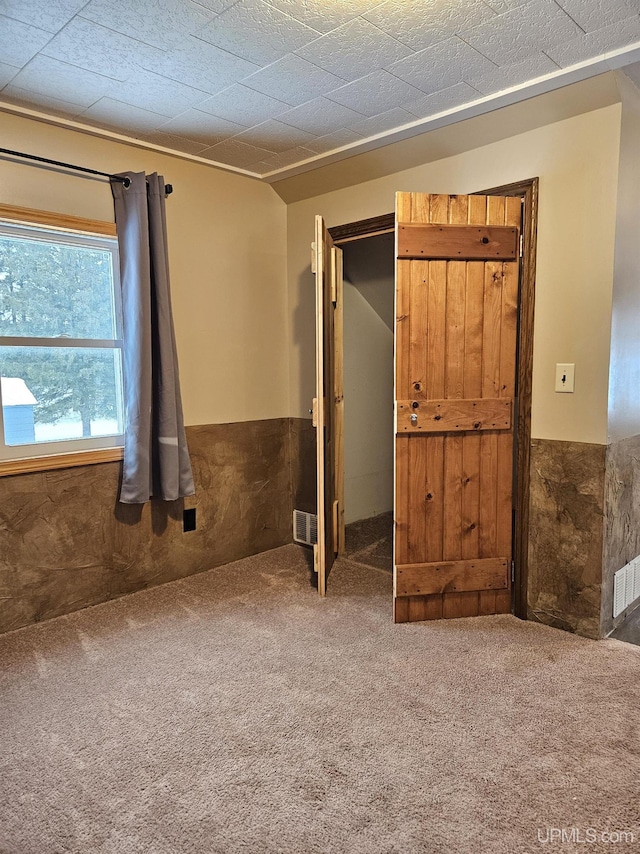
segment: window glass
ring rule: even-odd
[[[112,253],[104,249],[85,245],[81,241],[76,245],[37,238],[26,229],[20,235],[0,235],[0,336],[99,338],[114,338],[116,330],[112,260]]]
[[[0,396],[2,419],[0,434],[0,459],[10,459],[121,445],[123,432],[120,305],[116,238],[0,222]]]
[[[50,442],[119,434],[123,433],[120,387],[121,367],[119,350],[109,349],[53,347],[0,347],[0,363],[2,367],[2,402],[5,444],[10,446],[14,445]]]

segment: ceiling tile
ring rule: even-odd
[[[159,146],[174,150],[196,155],[209,146],[206,144],[183,138],[174,134],[158,131],[139,134],[138,138]]]
[[[151,71],[213,95],[228,87],[237,81],[258,70],[259,66],[240,58],[196,37],[188,36],[179,45],[143,66]]]
[[[488,69],[478,72],[465,73],[465,80],[472,86],[484,95],[492,94],[558,70],[558,65],[544,53],[538,53],[520,63],[499,67],[491,65]]]
[[[253,165],[252,169],[262,174],[263,173],[283,168],[312,158],[316,156],[316,152],[304,147],[297,147],[287,151],[273,155]]]
[[[288,103],[293,106],[300,105],[344,84],[342,79],[297,56],[289,55],[284,58],[257,72],[244,80],[244,85],[269,96]]]
[[[323,135],[331,131],[345,127],[349,127],[365,118],[362,114],[322,97],[321,97],[286,112],[279,116],[278,120],[294,127],[315,135]]]
[[[20,67],[24,65],[44,47],[51,38],[51,34],[37,27],[31,26],[20,21],[0,15],[0,55],[3,63]]]
[[[279,153],[304,144],[314,139],[314,135],[275,120],[271,120],[246,130],[237,136],[238,140],[264,149]]]
[[[249,88],[238,83],[199,104],[198,109],[219,117],[234,121],[248,127],[255,125],[290,109],[290,105]]]
[[[165,133],[170,133],[194,142],[200,143],[209,147],[230,137],[234,136],[246,128],[240,125],[195,109],[190,109],[175,117],[159,126],[158,131]]]
[[[342,26],[299,50],[298,55],[348,81],[353,81],[373,71],[412,54],[412,49],[383,32],[376,26],[362,19],[358,18]]]
[[[503,14],[519,7],[525,6],[532,0],[483,0],[498,14]]]
[[[186,35],[198,32],[213,19],[215,13],[189,0],[110,0],[91,0],[81,12],[81,17],[120,33],[127,35],[161,50],[166,50],[180,42]]]
[[[349,129],[366,138],[372,136],[391,130],[416,121],[416,116],[405,109],[399,108],[394,108],[384,113],[365,119],[360,116],[360,120],[348,125]]]
[[[207,98],[207,94],[190,87],[148,71],[138,70],[130,80],[119,83],[114,83],[111,94],[114,100],[120,101],[170,117],[174,117]]]
[[[268,3],[309,26],[323,33],[329,32],[350,20],[367,12],[379,4],[379,0],[349,0],[349,2],[327,2],[327,0],[285,0],[267,0]]]
[[[632,17],[591,33],[585,34],[547,50],[548,55],[563,68],[610,51],[615,50],[640,39],[640,15]]]
[[[0,62],[0,89],[8,83],[19,73],[20,69],[15,66],[9,65],[3,62]]]
[[[32,59],[13,80],[13,84],[26,90],[64,100],[87,107],[102,97],[110,94],[114,84],[114,80],[40,54]]]
[[[385,71],[376,71],[369,75],[334,91],[326,95],[329,99],[369,116],[374,116],[387,111],[395,107],[402,106],[408,101],[417,99],[423,92],[395,76]]]
[[[59,59],[73,65],[122,81],[127,80],[142,62],[147,65],[162,54],[157,49],[92,22],[76,17],[55,36],[43,50],[44,55]]]
[[[55,33],[60,29],[79,11],[86,5],[86,0],[39,0],[0,0],[0,11],[9,17],[38,27],[51,33]]]
[[[406,104],[404,108],[420,118],[425,118],[472,101],[477,100],[479,92],[463,81],[452,86],[429,95],[424,95],[419,99]]]
[[[459,33],[463,39],[498,65],[505,65],[517,63],[536,53],[561,44],[579,35],[581,31],[577,24],[565,13],[561,10],[554,0],[533,0],[526,6],[498,16],[483,24]]]
[[[156,130],[162,123],[166,121],[166,117],[147,110],[108,98],[103,98],[77,116],[78,120],[99,126],[108,128],[129,136],[142,132]]]
[[[361,136],[350,129],[341,129],[339,131],[319,137],[310,142],[306,143],[305,147],[317,153],[325,153],[362,140]]]
[[[274,153],[269,151],[247,144],[235,139],[229,139],[203,151],[200,155],[208,159],[236,166],[240,168],[246,168],[252,164],[258,162]]]
[[[481,73],[491,70],[494,66],[486,57],[457,37],[455,37],[417,53],[388,67],[389,72],[429,94],[448,88],[462,81],[466,73]]]
[[[435,4],[432,0],[411,0],[411,14],[408,13],[406,0],[389,0],[364,15],[365,18],[395,38],[417,51],[447,39],[461,29],[471,27],[491,19],[496,13],[482,0],[467,0],[463,3],[458,0],[441,0]]]
[[[200,5],[213,12],[217,15],[221,13],[238,1],[236,0],[194,0]]]
[[[640,3],[636,0],[558,0],[559,4],[564,10],[583,30],[590,32],[610,25],[618,21],[640,14]]]
[[[68,118],[72,118],[83,110],[83,106],[50,96],[31,92],[9,84],[2,90],[1,99],[4,101],[37,110]]]
[[[211,23],[198,33],[199,37],[227,51],[260,65],[265,65],[276,61],[289,52],[294,51],[318,37],[319,33],[290,17],[262,0],[240,0],[236,4],[221,14]]]

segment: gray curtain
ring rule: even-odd
[[[125,439],[123,476],[120,497],[122,503],[144,503],[152,497],[174,500],[195,492],[185,433],[180,393],[176,347],[170,297],[165,208],[165,185],[162,176],[128,172],[121,174],[131,179],[128,189],[121,182],[111,181],[119,246],[123,313],[123,370],[125,405]]]

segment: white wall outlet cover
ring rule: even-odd
[[[556,366],[555,391],[561,393],[574,393],[575,369],[575,364],[571,363],[558,363]]]

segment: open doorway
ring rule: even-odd
[[[361,564],[393,572],[394,381],[393,358],[394,324],[394,234],[387,232],[343,243],[344,306],[343,311],[344,335],[343,353],[344,365],[344,483],[345,551],[348,558]]]

